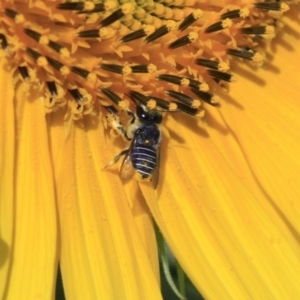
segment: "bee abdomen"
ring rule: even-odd
[[[144,145],[140,144],[138,144],[134,146],[132,154],[132,162],[135,169],[141,174],[142,178],[148,178],[152,173],[156,166],[157,156],[155,149],[151,146]]]

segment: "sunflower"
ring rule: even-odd
[[[154,227],[155,222],[187,275],[206,299],[298,299],[300,295],[298,279],[300,271],[299,204],[300,195],[299,133],[298,74],[299,48],[299,5],[292,4],[288,19],[280,17],[289,7],[282,2],[202,1],[185,0],[76,2],[20,0],[1,2],[0,7],[0,88],[2,95],[0,102],[0,265],[1,269],[0,294],[2,299],[54,299],[58,264],[61,269],[66,299],[161,299],[157,246]],[[147,182],[133,179],[123,185],[114,168],[102,169],[125,144],[118,135],[118,124],[127,119],[125,112],[134,109],[132,102],[141,102],[150,109],[176,110],[165,113],[162,128],[160,179],[157,190]],[[238,74],[240,80],[229,87],[228,83],[236,80]],[[280,28],[278,36],[270,41]]]

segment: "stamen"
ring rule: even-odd
[[[191,83],[190,82],[188,78],[186,78],[174,75],[168,74],[160,74],[156,77],[160,80],[175,84],[178,85],[187,86]]]
[[[237,49],[227,49],[227,54],[235,56],[240,57],[244,59],[251,60],[255,62],[262,62],[263,60],[263,56],[259,53],[249,48],[239,48]]]
[[[53,97],[58,95],[58,93],[56,85],[54,81],[47,81],[46,83],[51,95],[53,96]]]
[[[62,53],[65,50],[69,51],[65,48],[65,47],[56,42],[49,40],[48,46],[54,50],[58,53]]]
[[[21,14],[11,9],[7,8],[4,11],[7,16],[15,21],[17,25],[18,24],[23,23],[25,20],[24,16]]]
[[[203,15],[203,11],[200,9],[196,9],[184,19],[179,26],[178,30],[179,29],[181,31],[185,30],[187,28]]]
[[[191,107],[179,102],[175,102],[177,106],[178,110],[182,111],[183,112],[194,117],[201,118],[203,118],[205,113],[204,112],[203,110],[198,111],[200,110]]]
[[[288,7],[287,4],[280,2],[263,2],[259,3],[255,3],[253,4],[255,8],[262,9],[270,11],[270,10],[277,11],[286,11],[286,8],[288,11]]]
[[[82,102],[83,98],[82,94],[81,94],[77,88],[73,89],[68,89],[69,92],[77,102]]]
[[[116,94],[110,90],[106,88],[102,87],[99,90],[108,98],[115,104],[120,107],[124,108],[125,107],[124,102],[124,100]]]
[[[26,50],[27,53],[36,61],[38,66],[40,66],[45,67],[48,63],[47,59],[38,52],[32,49],[27,47]]]
[[[95,78],[95,74],[93,74],[85,69],[75,66],[72,66],[71,69],[72,72],[80,76],[89,81],[94,81],[96,77]]]
[[[100,67],[102,69],[111,72],[124,75],[128,75],[132,73],[132,71],[131,67],[127,66],[123,66],[114,64],[101,64]]]
[[[26,34],[30,37],[36,41],[40,43],[41,36],[42,36],[41,34],[33,30],[28,28],[24,28],[24,30],[25,34]]]
[[[95,4],[91,1],[86,1],[84,2],[68,2],[62,3],[57,6],[57,8],[63,10],[80,11],[87,11],[91,12],[94,8],[95,10]]]
[[[28,80],[30,78],[27,67],[25,66],[18,66],[18,69],[21,75],[24,80]]]
[[[224,72],[221,72],[216,70],[208,69],[207,71],[211,77],[212,76],[214,78],[229,82],[231,82],[236,81],[236,77],[235,79],[234,75]]]
[[[198,90],[199,89],[191,88],[191,91],[200,98],[207,103],[213,106],[215,106],[219,104],[219,100],[217,96],[207,92],[203,92]]]
[[[158,106],[167,111],[176,111],[178,107],[177,103],[176,102],[172,102],[165,100],[164,99],[152,96],[151,95],[151,99],[155,100],[157,105]]]
[[[3,50],[7,49],[8,45],[7,39],[6,39],[5,35],[1,34],[0,35],[0,43],[1,47]]]
[[[229,66],[226,63],[222,62],[215,61],[206,59],[196,59],[195,62],[198,65],[200,65],[208,68],[217,70],[221,71],[225,71],[229,70]]]
[[[206,83],[202,82],[200,82],[191,78],[176,76],[177,75],[164,74],[160,74],[156,77],[160,80],[164,81],[178,85],[185,86],[187,87],[188,86],[196,88],[203,91],[207,91],[208,90],[208,86]]]
[[[223,20],[228,18],[229,19],[241,18],[245,18],[249,16],[250,12],[248,8],[246,7],[243,8],[234,10],[232,10],[227,12],[221,15],[220,18]]]
[[[189,33],[189,34],[182,37],[171,43],[169,46],[170,49],[173,49],[184,46],[196,41],[198,38],[198,33],[193,31]]]
[[[78,32],[78,37],[83,38],[99,38],[100,36],[99,29],[92,29],[94,30],[89,30]]]
[[[128,95],[133,101],[135,103],[137,102],[142,104],[146,106],[148,106],[150,101],[152,100],[153,101],[152,99],[147,96],[144,95],[138,92],[131,90],[130,90]]]
[[[32,49],[27,47],[26,50],[27,53],[36,60],[40,57],[41,57],[41,54],[36,51]]]
[[[24,31],[27,35],[39,43],[43,45],[47,45],[48,46],[57,52],[63,57],[69,57],[70,55],[70,54],[67,48],[63,46],[56,42],[50,40],[45,36],[31,29],[27,28],[25,28]]]
[[[134,5],[130,3],[126,3],[122,5],[122,8],[120,8],[104,19],[100,22],[100,26],[103,27],[108,26],[120,19],[126,15],[132,13],[134,9]]]
[[[104,28],[103,27],[99,29],[95,29],[78,32],[78,37],[83,38],[98,38],[107,39],[112,37],[115,35],[115,31],[111,28],[110,27]]]
[[[207,28],[205,29],[205,33],[210,33],[222,30],[226,28],[228,28],[232,26],[232,21],[228,18],[222,21],[217,22],[213,24]]]
[[[137,30],[124,36],[119,40],[124,43],[128,42],[145,37],[146,35],[147,37],[147,34],[144,29],[141,29]]]
[[[208,91],[209,87],[208,86],[205,82],[200,82],[196,80],[192,79],[189,79],[189,86],[195,88],[199,89],[197,90]]]
[[[50,65],[58,71],[63,75],[67,76],[70,72],[69,68],[63,65],[63,64],[56,60],[47,56],[46,57],[46,58]]]
[[[131,69],[133,73],[155,73],[157,69],[155,65],[151,64],[147,64],[145,65],[140,65],[130,66]]]
[[[197,109],[200,107],[201,103],[198,99],[194,99],[183,93],[171,90],[167,90],[165,93],[165,94],[170,96],[187,105],[192,108]]]
[[[163,36],[168,33],[175,28],[176,24],[176,22],[170,20],[170,21],[166,22],[168,23],[160,27],[146,38],[145,41],[145,43],[149,43],[152,42],[157,39]]]
[[[240,28],[240,32],[243,34],[260,35],[266,34],[270,34],[274,33],[274,27],[269,25],[267,26],[256,26],[250,27]]]

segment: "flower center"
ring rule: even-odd
[[[51,113],[64,106],[69,116],[75,120],[104,106],[115,104],[125,108],[128,104],[130,98],[152,108],[159,107],[169,110],[179,110],[197,117],[203,117],[203,112],[199,108],[202,101],[211,105],[218,105],[218,97],[214,94],[217,84],[235,81],[235,76],[229,73],[230,58],[237,57],[257,65],[262,64],[263,56],[254,49],[265,39],[271,39],[274,35],[275,19],[289,8],[285,3],[271,2],[196,0],[121,0],[64,2],[60,1],[18,0],[0,4],[0,43],[2,50],[0,55],[8,58],[11,66],[19,72],[21,80],[27,84],[37,84],[44,96],[46,111]]]

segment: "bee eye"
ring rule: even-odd
[[[136,114],[138,118],[142,121],[148,121],[148,118],[150,116],[146,113],[142,107],[143,106],[138,105],[140,106],[137,106],[136,110]]]
[[[159,124],[162,122],[162,116],[159,112],[152,110],[154,111],[149,111],[149,112],[144,110],[144,109],[140,104],[136,109],[136,114],[138,118],[141,122],[148,122],[152,123]]]

